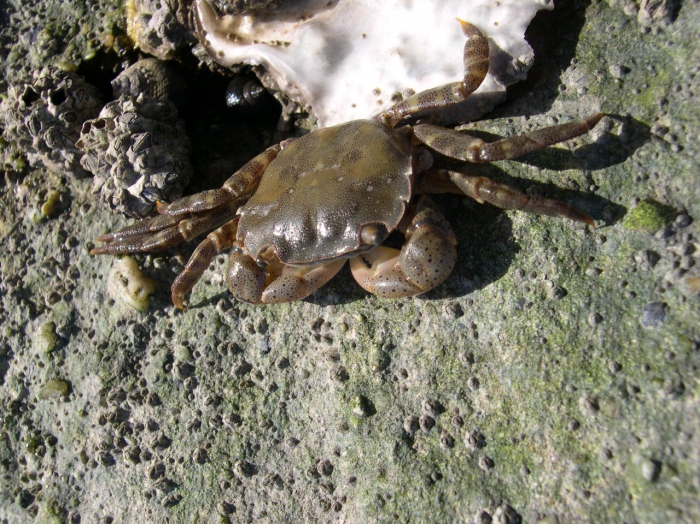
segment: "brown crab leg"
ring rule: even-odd
[[[151,218],[113,233],[101,236],[97,240],[109,243],[94,248],[89,252],[93,255],[113,255],[139,252],[160,251],[192,239],[215,228],[228,221],[235,216],[239,206],[235,200],[226,205],[202,215],[189,218],[181,218],[161,215]],[[171,225],[160,227],[169,221]]]
[[[239,217],[236,217],[210,233],[197,247],[190,257],[186,265],[171,284],[171,298],[174,305],[182,311],[186,311],[183,302],[185,295],[189,293],[210,264],[212,259],[215,254],[229,248],[234,244],[238,226]]]
[[[487,202],[501,209],[514,209],[531,213],[552,216],[558,216],[585,223],[595,228],[593,220],[588,214],[564,202],[543,197],[528,195],[508,185],[495,182],[486,177],[472,176],[460,172],[445,170],[431,170],[427,173],[425,182],[421,190],[431,192],[430,178],[435,178],[439,181],[438,186],[446,192],[453,192],[444,181],[449,180],[465,194],[480,203]]]
[[[108,244],[91,249],[91,254],[117,254],[163,250],[207,232],[231,219],[241,205],[255,189],[264,171],[281,150],[294,139],[288,139],[267,149],[247,163],[227,180],[221,188],[202,192],[197,194],[182,198],[168,205],[157,202],[157,210],[162,215],[144,220],[115,232],[100,236],[97,240]]]
[[[265,170],[278,154],[291,140],[287,140],[270,147],[248,162],[228,179],[221,188],[201,192],[190,196],[184,197],[169,204],[158,203],[157,208],[159,213],[172,216],[179,216],[214,209],[230,201],[236,201],[240,204],[255,190],[260,179]]]
[[[449,157],[473,163],[481,163],[516,158],[536,150],[580,136],[590,131],[602,119],[603,113],[596,113],[584,118],[575,120],[567,123],[540,129],[527,133],[505,138],[489,143],[464,133],[428,124],[421,124],[413,127],[414,136],[432,149]]]
[[[461,102],[465,99],[481,85],[489,70],[489,46],[488,41],[474,25],[458,19],[467,38],[464,48],[464,67],[465,73],[462,81],[447,84],[420,92],[396,104],[378,115],[378,120],[388,127],[392,128],[405,117],[430,109],[440,108]]]
[[[141,220],[129,226],[123,228],[117,231],[98,236],[97,241],[102,242],[113,242],[129,238],[140,237],[171,228],[176,225],[180,219],[176,217],[164,216],[163,215]]]

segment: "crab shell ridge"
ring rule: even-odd
[[[360,243],[360,230],[365,225],[376,225],[387,236],[398,224],[403,216],[412,193],[413,177],[411,147],[408,135],[387,128],[374,120],[358,120],[319,130],[290,143],[267,168],[256,191],[242,209],[237,236],[254,259],[263,251],[272,247],[282,263],[295,266],[354,256],[375,246]]]

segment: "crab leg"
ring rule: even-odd
[[[432,201],[424,195],[419,201],[412,219],[405,233],[406,242],[400,251],[383,246],[379,246],[350,260],[351,270],[356,281],[366,290],[383,298],[395,298],[415,295],[426,292],[440,284],[450,275],[456,260],[456,241],[448,222],[433,207]]]
[[[464,48],[464,67],[465,73],[462,81],[447,84],[420,92],[398,103],[379,114],[377,118],[385,125],[392,128],[405,117],[418,113],[425,110],[440,108],[461,102],[481,85],[489,70],[489,46],[488,41],[474,25],[458,19],[467,38]]]
[[[593,220],[588,214],[562,201],[526,194],[508,185],[499,183],[485,177],[473,176],[454,171],[436,169],[428,171],[428,177],[437,181],[433,188],[430,180],[426,178],[419,189],[420,192],[426,191],[431,193],[442,192],[461,192],[481,203],[487,202],[501,209],[514,209],[527,212],[552,216],[558,216],[585,223],[595,228]]]
[[[184,269],[180,272],[171,285],[171,298],[174,305],[184,311],[183,299],[186,294],[190,292],[203,273],[210,264],[212,259],[215,254],[231,247],[234,243],[237,230],[239,217],[236,217],[210,233],[197,247],[190,257]]]
[[[278,261],[270,263],[265,267],[261,267],[249,256],[244,251],[241,245],[234,245],[230,255],[226,277],[227,284],[231,292],[237,299],[253,304],[265,304],[289,302],[303,299],[328,282],[343,266],[345,259],[341,259],[329,262],[306,266],[291,266],[282,264]]]
[[[92,255],[109,254],[119,254],[163,250],[212,230],[233,218],[241,205],[255,189],[264,171],[277,155],[291,140],[286,140],[269,148],[255,157],[230,177],[221,188],[202,192],[182,198],[168,205],[157,202],[157,210],[162,215],[141,221],[114,232],[100,236],[97,240],[108,244],[91,249]]]
[[[93,255],[113,255],[140,252],[160,251],[174,246],[184,241],[190,240],[213,229],[230,220],[235,216],[239,206],[238,202],[233,201],[205,214],[186,218],[162,215],[147,219],[115,232],[100,236],[97,240],[109,243],[94,248],[89,252]]]
[[[532,132],[505,138],[489,143],[467,134],[433,125],[425,124],[416,125],[413,129],[414,136],[432,149],[449,157],[473,163],[481,163],[516,158],[536,150],[583,135],[592,129],[602,119],[603,113],[596,113],[584,118],[575,120],[564,124],[539,129]]]
[[[205,191],[182,198],[166,205],[158,203],[157,208],[158,212],[165,215],[177,216],[211,210],[231,201],[236,201],[241,205],[255,189],[264,171],[280,152],[292,140],[286,140],[270,147],[247,163],[227,180],[221,188]]]

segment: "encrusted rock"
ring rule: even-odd
[[[131,95],[136,96],[142,94],[156,100],[169,100],[179,107],[185,95],[185,83],[184,78],[172,64],[156,58],[146,58],[136,62],[124,70],[111,82],[112,86],[114,99],[117,99],[124,95]]]
[[[169,201],[180,197],[183,189],[191,177],[192,169],[189,159],[189,140],[185,133],[184,123],[178,118],[175,106],[169,100],[155,100],[141,93],[138,97],[126,94],[105,106],[97,118],[85,122],[77,145],[85,154],[81,161],[82,166],[95,175],[93,191],[114,210],[130,216],[144,216],[152,210],[156,201]]]
[[[31,79],[8,86],[7,97],[0,105],[0,119],[4,128],[3,138],[16,145],[20,150],[24,151],[31,166],[46,168],[71,177],[83,177],[87,175],[80,163],[81,153],[75,145],[83,122],[97,115],[102,104],[100,91],[77,74],[50,68],[45,68],[33,75]]]
[[[213,4],[224,14],[238,14],[263,11],[270,12],[275,11],[283,5],[284,0],[213,0]]]
[[[146,52],[164,60],[175,58],[180,50],[186,47],[188,43],[195,41],[183,24],[189,2],[176,2],[157,0],[127,0],[125,7],[127,18],[127,32],[136,45]]]
[[[638,22],[643,25],[651,25],[658,21],[667,24],[671,22],[675,17],[680,4],[679,0],[641,0],[638,15]]]

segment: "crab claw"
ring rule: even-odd
[[[292,266],[283,264],[278,261],[269,264],[264,267],[260,266],[240,248],[234,248],[230,253],[226,277],[226,282],[232,294],[238,299],[251,304],[264,304],[291,302],[305,298],[329,281],[343,266],[345,259],[341,259],[324,263],[302,266]]]
[[[414,217],[406,233],[406,242],[401,251],[383,246],[379,246],[366,253],[351,259],[351,270],[358,283],[366,290],[383,298],[395,298],[415,295],[426,292],[442,283],[451,273],[456,261],[456,241],[448,223],[432,206],[432,201],[424,196],[419,203]]]

